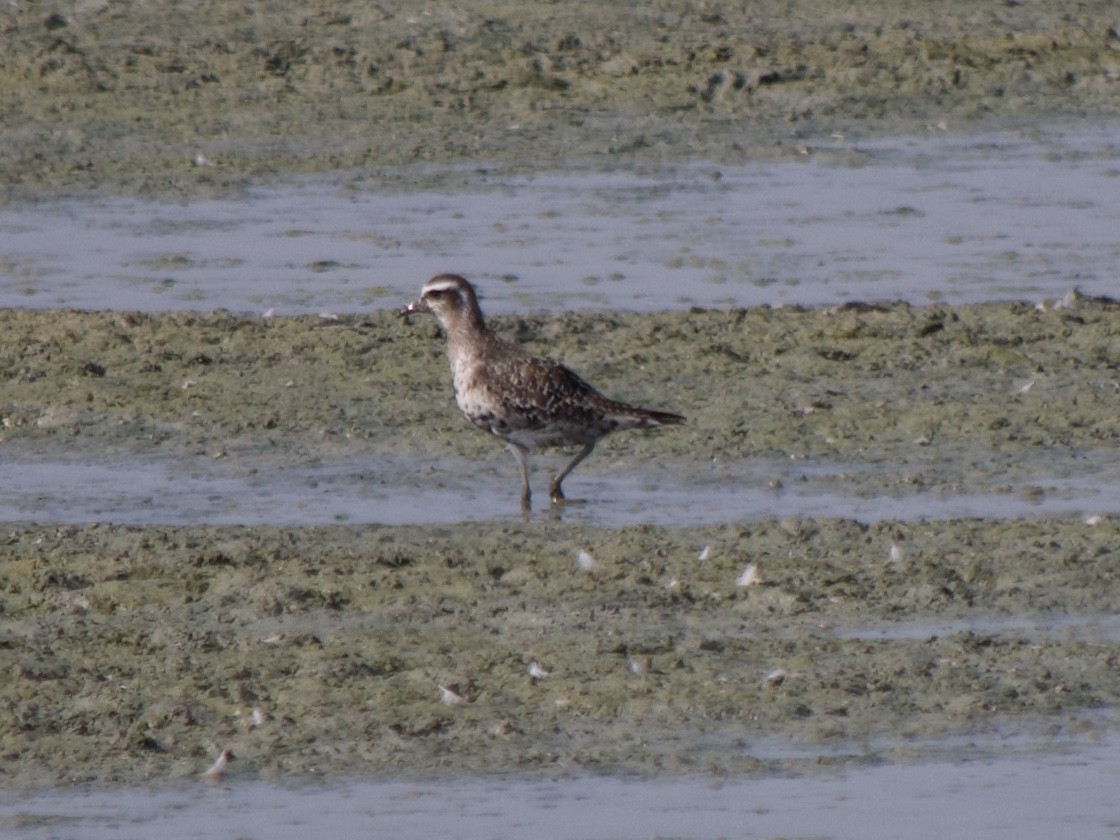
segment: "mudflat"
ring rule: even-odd
[[[366,775],[756,772],[841,760],[907,759],[944,734],[996,735],[1007,727],[1057,736],[1113,726],[1120,689],[1116,510],[1065,517],[864,522],[793,515],[682,529],[669,509],[641,527],[602,528],[549,518],[513,523],[501,505],[511,499],[478,497],[494,520],[456,526],[355,524],[253,527],[6,523],[0,543],[0,775],[6,785],[160,781],[198,774],[228,748],[233,775]],[[308,172],[371,171],[397,190],[425,181],[427,163],[510,168],[652,166],[671,158],[722,161],[811,154],[813,139],[1116,116],[1120,21],[1111,2],[1005,3],[534,4],[288,3],[92,2],[47,9],[23,2],[0,10],[4,123],[0,175],[5,201],[133,193],[165,198],[220,196]],[[958,490],[1018,464],[1116,464],[1120,313],[1111,301],[1070,296],[1062,305],[860,306],[495,318],[499,332],[564,360],[611,395],[687,414],[687,427],[610,441],[584,469],[643,462],[671,462],[693,478],[739,459],[761,456],[846,465],[852,494]],[[387,311],[334,320],[193,313],[0,310],[2,452],[80,458],[263,459],[272,464],[330,455],[488,458],[496,443],[466,426],[451,403],[442,346],[433,325],[403,322]]]
[[[0,573],[5,698],[0,723],[6,782],[153,781],[198,772],[227,747],[240,773],[366,774],[749,771],[783,769],[821,760],[774,746],[811,743],[844,759],[849,745],[884,737],[881,757],[906,757],[946,733],[993,733],[1008,725],[1052,733],[1107,726],[1120,692],[1115,516],[865,522],[795,516],[680,529],[667,509],[646,525],[615,529],[566,523],[541,511],[532,523],[514,522],[514,468],[507,498],[478,498],[494,521],[457,525],[349,524],[320,527],[253,527],[8,524]],[[591,471],[621,462],[670,460],[694,474],[758,454],[854,465],[846,478],[854,495],[972,487],[996,465],[1043,459],[1106,463],[1115,459],[1119,309],[1107,302],[1070,299],[1062,306],[862,307],[494,318],[498,331],[562,357],[605,390],[684,412],[691,422],[660,434],[618,436],[585,467]],[[286,460],[385,453],[487,458],[498,444],[461,420],[451,400],[441,339],[431,322],[407,323],[390,312],[340,319],[10,310],[0,313],[0,371],[5,448],[75,459],[162,453],[165,457]],[[581,551],[595,559],[591,572],[576,562]]]
[[[983,4],[954,0],[926,8],[901,0],[838,4],[824,0],[737,3],[440,3],[292,2],[190,3],[90,0],[49,9],[19,2],[0,11],[4,40],[0,78],[5,94],[0,183],[8,196],[36,197],[45,190],[82,193],[123,190],[158,195],[219,195],[298,172],[385,169],[384,179],[424,177],[396,167],[433,162],[528,168],[561,163],[605,167],[683,157],[730,162],[770,155],[798,155],[813,138],[947,128],[958,131],[988,120],[1031,126],[1042,120],[1117,115],[1115,80],[1120,73],[1120,23],[1109,1]]]

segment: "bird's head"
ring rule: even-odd
[[[400,311],[401,316],[428,313],[434,314],[445,329],[465,315],[473,315],[478,312],[477,299],[472,285],[459,275],[444,274],[431,278],[423,287],[419,298]]]

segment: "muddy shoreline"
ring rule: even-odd
[[[3,750],[5,785],[163,782],[201,773],[223,748],[235,752],[231,776],[426,776],[439,773],[545,775],[603,772],[635,774],[793,772],[825,763],[919,758],[938,738],[964,732],[980,739],[1013,730],[1041,737],[1082,736],[1110,725],[1120,690],[1120,641],[1114,628],[1094,632],[1114,606],[1116,525],[1060,520],[1021,522],[879,523],[821,520],[759,522],[697,531],[651,527],[593,531],[556,525],[433,528],[162,528],[6,526]],[[575,561],[581,547],[593,551],[599,568],[589,575]],[[757,564],[758,583],[736,585],[747,562]],[[441,702],[441,685],[463,699],[458,705]],[[935,621],[962,625],[942,635]],[[1050,618],[1079,618],[1047,630]]]
[[[1120,68],[1120,23],[1110,2],[986,5],[960,0],[925,9],[900,1],[838,5],[817,0],[732,6],[674,2],[645,5],[491,3],[466,9],[440,2],[418,11],[411,3],[193,3],[188,11],[173,3],[92,1],[51,9],[20,2],[0,11],[5,47],[1,72],[6,98],[0,161],[0,197],[27,199],[49,194],[134,193],[173,197],[225,195],[299,172],[372,171],[384,185],[406,185],[425,176],[412,164],[462,162],[473,167],[638,166],[683,158],[728,162],[805,154],[820,138],[1006,126],[1028,129],[1041,122],[1117,116],[1115,80]]]
[[[0,778],[5,786],[163,783],[199,776],[223,749],[233,750],[230,778],[794,772],[828,762],[913,760],[944,735],[1082,737],[1116,725],[1120,655],[1116,630],[1118,511],[1105,505],[1098,516],[858,522],[849,518],[752,518],[696,529],[664,523],[613,529],[548,520],[416,526],[147,526],[10,522],[0,532]],[[920,131],[960,131],[1117,116],[1120,25],[1114,3],[889,3],[605,4],[416,5],[409,3],[92,3],[12,4],[0,12],[4,139],[0,147],[0,201],[134,194],[188,201],[325,171],[391,191],[451,180],[454,166],[503,169],[653,167],[670,160],[728,161],[814,155],[814,143]],[[751,456],[877,466],[873,479],[855,468],[842,479],[870,498],[893,487],[958,488],[1025,461],[1065,465],[1116,458],[1120,314],[1114,305],[1072,296],[1061,305],[885,306],[495,318],[502,333],[562,359],[614,396],[688,414],[688,427],[604,444],[587,473],[625,463],[682,463],[691,478]],[[466,427],[451,403],[442,346],[432,324],[402,322],[388,311],[338,318],[0,309],[0,456],[258,458],[267,463],[354,456],[488,459],[496,444]],[[594,573],[577,566],[580,550],[595,556]],[[463,699],[442,703],[440,685]]]
[[[5,525],[0,578],[0,666],[8,677],[0,724],[6,785],[158,782],[198,774],[225,747],[238,756],[230,772],[244,776],[467,773],[784,773],[828,761],[894,760],[921,755],[924,743],[952,733],[996,734],[1010,727],[1053,736],[1108,727],[1120,692],[1120,639],[1107,623],[1117,599],[1116,549],[1120,517],[1105,516],[870,523],[795,517],[691,528],[652,525],[610,529],[539,519],[440,526],[164,527]],[[897,482],[964,482],[990,460],[1107,456],[1115,447],[1118,308],[1072,300],[1044,311],[1020,304],[587,315],[494,319],[498,330],[561,356],[610,392],[683,410],[692,421],[672,434],[627,436],[595,454],[601,470],[621,461],[693,460],[697,467],[763,454],[898,464]],[[3,448],[95,456],[159,451],[184,457],[232,458],[269,451],[274,459],[380,452],[489,458],[496,444],[461,421],[449,397],[442,344],[433,326],[383,313],[337,321],[186,313],[50,312],[0,311],[0,377],[5,384]],[[783,755],[774,743],[818,745],[813,758]],[[599,568],[589,575],[575,562],[579,550],[591,553]],[[458,692],[466,705],[441,703],[440,685]],[[758,582],[736,585],[752,562]]]
[[[606,441],[602,449],[635,458],[672,457],[711,463],[748,457],[819,458],[966,468],[977,455],[1009,456],[1050,452],[1071,457],[1114,448],[1120,304],[1073,295],[1040,307],[1017,303],[916,307],[903,304],[852,304],[820,309],[764,308],[643,314],[615,312],[493,318],[495,329],[537,353],[554,355],[616,398],[688,415],[687,427]],[[0,309],[0,380],[4,381],[3,438],[7,444],[62,446],[74,454],[160,451],[229,457],[242,448],[311,456],[351,452],[478,457],[495,450],[495,442],[464,425],[451,400],[443,339],[431,319],[406,320],[385,309],[366,316],[268,318],[216,313],[83,312]]]

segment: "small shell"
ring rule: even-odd
[[[580,568],[586,572],[592,572],[596,571],[598,567],[598,563],[593,556],[584,550],[580,550],[577,555],[577,562]]]
[[[784,681],[793,676],[789,671],[783,668],[777,668],[770,672],[766,677],[766,683],[773,685],[781,685]]]
[[[235,757],[231,749],[227,748],[222,750],[217,758],[214,762],[201,776],[211,780],[216,780],[221,778],[227,768],[229,761]]]
[[[449,706],[462,706],[469,705],[470,701],[460,695],[452,689],[440,685],[439,687],[441,694],[441,702]]]
[[[760,583],[761,579],[758,569],[757,564],[752,562],[748,564],[740,575],[736,580],[735,585],[738,587],[746,587]]]

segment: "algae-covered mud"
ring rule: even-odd
[[[231,776],[749,772],[919,756],[946,735],[1084,738],[1113,727],[1120,686],[1116,498],[1120,311],[1111,299],[1073,294],[1048,305],[864,305],[854,286],[840,307],[496,317],[496,328],[535,351],[557,355],[613,396],[688,415],[687,427],[607,441],[567,484],[660,469],[657,481],[635,481],[650,513],[641,526],[613,527],[590,514],[515,520],[513,469],[495,442],[468,427],[452,405],[442,344],[434,326],[390,315],[252,318],[223,313],[0,311],[0,466],[10,489],[26,464],[226,464],[272,476],[285,464],[317,464],[321,478],[346,459],[395,464],[388,487],[420,501],[410,525],[389,526],[376,509],[312,527],[281,505],[253,525],[143,520],[106,506],[91,524],[45,513],[32,493],[0,534],[0,777],[8,787],[80,781],[137,783],[196,776],[223,754]],[[857,140],[880,132],[951,131],[1116,117],[1120,24],[1115,3],[836,2],[502,4],[89,2],[11,4],[2,9],[0,191],[16,210],[53,195],[223,196],[302,172],[342,173],[365,189],[453,188],[456,170],[649,167],[686,160],[718,165],[772,156],[814,157],[826,141],[841,166]],[[745,484],[764,483],[790,510],[760,517],[749,510],[683,528],[658,486],[699,487],[711,476],[734,498]],[[806,516],[788,487],[795,473],[742,470],[747,461],[821,470],[868,515]],[[444,462],[463,472],[509,470],[508,494],[495,481],[466,487],[472,522],[425,519]],[[1014,493],[1040,513],[1002,519],[923,517],[923,497]],[[1082,481],[1085,509],[1059,517],[1044,503],[1072,475]],[[5,255],[5,272],[31,291],[43,263]],[[910,496],[912,516],[875,516],[877,498]],[[95,286],[109,273],[92,260],[61,281]],[[190,257],[171,252],[142,267],[179,269]],[[912,216],[915,208],[892,200],[876,210]],[[1072,237],[1050,242],[1046,247],[1078,256]]]
[[[0,87],[4,90],[4,141],[0,146],[0,177],[9,194],[34,195],[41,190],[125,190],[162,194],[223,194],[280,173],[394,166],[432,161],[523,166],[562,163],[609,165],[682,157],[727,160],[803,151],[805,142],[837,132],[910,131],[935,126],[957,130],[994,118],[1032,126],[1041,118],[1116,115],[1115,81],[1120,70],[1120,19],[1112,2],[978,3],[969,0],[919,5],[901,0],[855,3],[803,0],[799,2],[510,3],[312,2],[94,2],[11,3],[1,11]]]
[[[990,304],[957,307],[853,304],[827,309],[765,308],[656,314],[602,313],[492,319],[496,329],[538,353],[554,355],[615,397],[688,415],[688,427],[657,434],[612,437],[601,448],[633,458],[688,458],[701,468],[751,456],[832,459],[968,471],[981,461],[1040,458],[1108,460],[1116,447],[1120,309],[1114,302],[1071,295],[1056,305]],[[0,315],[0,419],[8,452],[30,446],[57,447],[75,455],[153,451],[219,457],[274,451],[285,457],[361,452],[476,457],[495,452],[496,442],[465,424],[453,405],[442,337],[432,320],[405,320],[386,310],[362,317],[253,317],[213,314],[1,310]],[[917,480],[911,473],[898,474],[898,482]]]
[[[232,749],[231,774],[427,774],[437,772],[753,772],[821,761],[908,757],[946,733],[1082,733],[1110,725],[1120,690],[1117,552],[1120,536],[1115,498],[1097,498],[1097,516],[1008,520],[878,521],[794,516],[679,529],[667,507],[648,526],[607,528],[539,518],[514,523],[513,467],[508,497],[474,494],[492,521],[444,526],[361,524],[292,528],[283,509],[261,527],[125,526],[11,523],[0,546],[0,669],[6,676],[0,730],[6,783],[160,780],[202,772],[222,749]],[[495,318],[499,331],[564,359],[612,394],[685,412],[690,424],[665,434],[620,436],[584,466],[589,476],[639,462],[680,464],[688,480],[758,455],[845,465],[853,495],[918,486],[950,488],[1019,463],[1116,464],[1120,311],[1112,303],[1071,297],[1060,306],[866,307]],[[491,458],[498,444],[460,419],[450,399],[442,342],[431,322],[407,322],[387,312],[338,321],[213,315],[4,311],[0,313],[1,457],[22,453],[78,459],[163,452],[188,466],[193,459],[291,461],[328,456]],[[440,479],[427,470],[408,479],[411,489]],[[568,481],[578,495],[582,467]]]
[[[156,781],[202,773],[223,748],[233,750],[230,774],[410,775],[434,773],[751,772],[833,761],[914,757],[935,737],[963,731],[975,737],[1007,731],[1084,735],[1112,719],[1084,713],[1113,707],[1120,697],[1120,640],[1113,611],[1117,596],[1117,525],[1048,520],[1002,524],[971,520],[932,525],[824,520],[758,523],[695,531],[648,527],[591,533],[561,525],[466,525],[448,529],[354,528],[159,528],[10,526],[6,529],[2,578],[4,705],[0,715],[5,785],[69,781]],[[577,548],[593,553],[598,568],[586,573],[576,562]],[[742,585],[746,564],[755,564],[757,582]]]

